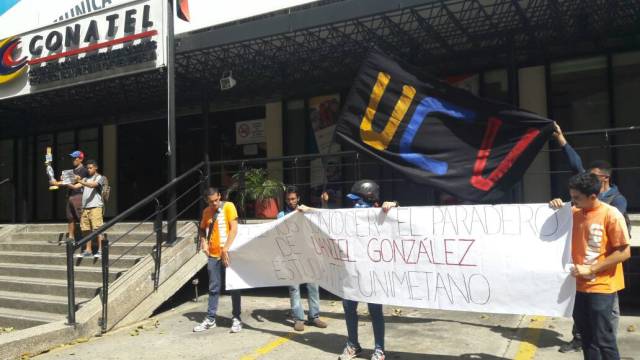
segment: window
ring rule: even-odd
[[[640,94],[640,52],[612,55],[613,73],[615,127],[639,126],[640,122],[637,107],[637,94]],[[637,169],[640,165],[637,155],[640,150],[640,132],[634,131],[620,134],[615,136],[614,141],[619,147],[615,148],[614,164],[619,170],[614,172],[613,181],[627,198],[630,208],[634,210],[640,209],[640,192],[636,191],[637,187],[637,179],[640,173]]]

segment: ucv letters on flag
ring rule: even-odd
[[[376,208],[362,209],[316,210],[304,214],[297,212],[277,221],[254,225],[240,225],[239,232],[230,252],[231,265],[227,272],[227,289],[233,289],[289,285],[312,282],[340,297],[358,301],[420,308],[556,316],[571,316],[576,281],[570,274],[570,242],[572,219],[569,206],[555,212],[545,204],[520,204],[431,207],[404,207],[393,209],[387,214]]]
[[[361,68],[347,99],[339,120],[336,134],[339,141],[366,153],[400,171],[412,181],[436,187],[462,199],[476,202],[498,198],[520,179],[554,130],[552,121],[507,105],[479,98],[465,91],[447,85],[436,80],[420,80],[405,70],[397,63],[374,50],[367,58]]]

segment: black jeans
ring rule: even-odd
[[[576,292],[576,296],[573,316],[576,327],[581,336],[583,354],[585,360],[618,360],[620,357],[616,341],[616,334],[614,330],[614,323],[612,314],[614,303],[616,299],[616,294],[605,294]]]

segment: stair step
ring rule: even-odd
[[[8,242],[25,241],[46,241],[50,243],[64,245],[65,237],[65,233],[41,232],[18,232],[10,235]],[[156,243],[156,234],[152,232],[133,232],[125,235],[123,232],[108,232],[107,234],[110,241],[115,241],[129,243],[143,241]]]
[[[55,296],[67,296],[67,284],[66,277],[64,280],[56,279],[45,279],[24,277],[8,276],[2,275],[0,278],[0,290],[33,294],[45,294]],[[98,295],[102,282],[89,282],[75,280],[76,297],[83,298],[92,298]]]
[[[56,253],[62,253],[66,252],[66,247],[63,243],[59,244],[55,243],[50,243],[43,241],[14,241],[10,242],[0,242],[0,252],[9,251],[27,252]],[[110,255],[120,255],[130,250],[126,255],[147,255],[151,253],[156,243],[150,243],[144,242],[132,248],[133,244],[127,243],[120,242],[113,244],[110,248]]]
[[[66,316],[58,314],[53,314],[45,312],[21,310],[0,307],[0,327],[13,327],[17,330],[66,319]]]
[[[50,253],[30,252],[8,251],[0,251],[0,263],[40,264],[45,265],[57,265],[66,266],[66,253]],[[118,261],[117,266],[119,267],[128,268],[134,265],[143,258],[143,256],[125,255]],[[101,267],[101,261],[93,261],[93,259],[74,259],[75,267]]]
[[[28,232],[41,232],[66,233],[67,229],[67,223],[56,223],[54,224],[26,224],[23,231]],[[134,232],[151,232],[154,228],[154,224],[151,222],[146,222],[144,223],[119,223],[110,228],[110,231],[117,232],[125,232],[130,230],[135,227]],[[178,229],[182,226],[189,223],[193,223],[193,221],[178,221],[177,224]]]
[[[61,279],[63,280],[67,278],[67,270],[66,266],[54,265],[42,265],[6,263],[0,263],[0,275],[9,276],[49,279]],[[75,267],[75,280],[79,281],[98,282],[102,282],[102,271],[101,267]],[[114,280],[128,269],[114,267],[109,269],[110,281]],[[99,262],[101,260],[92,258],[90,259],[77,259],[83,261],[87,260]]]
[[[0,291],[0,308],[8,308],[31,311],[36,311],[49,313],[66,315],[68,311],[67,301],[68,301],[66,296],[56,296],[41,294],[26,293],[6,291]],[[76,309],[91,299],[88,298],[76,298]]]

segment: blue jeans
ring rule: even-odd
[[[209,279],[209,293],[207,317],[211,320],[215,320],[216,317],[219,299],[221,284],[222,261],[218,258],[209,257],[207,267]],[[241,298],[239,290],[231,290],[232,304],[232,316],[236,318],[240,319],[241,307]]]
[[[616,341],[616,333],[614,329],[615,322],[613,314],[613,310],[616,299],[616,294],[607,294],[576,292],[576,296],[573,316],[576,327],[581,336],[583,355],[585,360],[616,360],[620,359]]]
[[[358,302],[344,299],[343,301],[343,305],[348,334],[348,345],[355,347],[360,347],[358,339],[358,317],[357,310]],[[384,339],[385,327],[382,304],[377,304],[367,303],[370,316],[371,315],[373,331],[374,335],[375,349],[384,350]]]
[[[319,288],[317,284],[307,283],[306,285],[308,292],[308,304],[309,308],[308,317],[309,321],[319,317]],[[292,313],[295,320],[304,321],[304,311],[301,302],[300,289],[300,285],[293,286],[289,286],[290,301]]]

